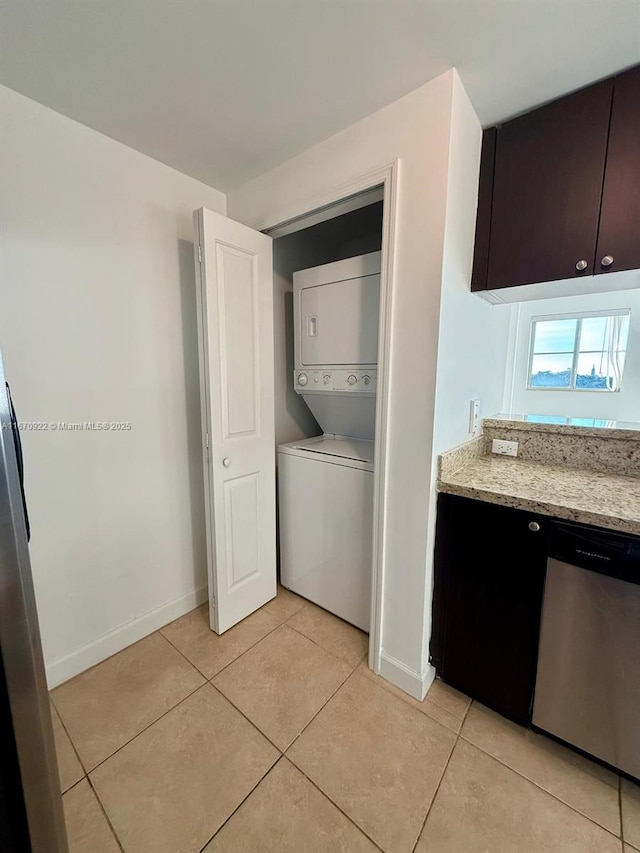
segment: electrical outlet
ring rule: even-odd
[[[492,442],[492,453],[500,455],[515,457],[518,455],[518,441],[512,441],[493,439]]]

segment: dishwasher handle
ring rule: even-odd
[[[549,556],[562,562],[633,583],[640,584],[640,537],[578,525],[563,523],[554,523],[552,527],[549,546]]]

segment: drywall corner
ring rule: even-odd
[[[480,399],[481,415],[489,415],[500,409],[503,402],[511,310],[506,306],[492,306],[471,293],[470,286],[474,242],[482,127],[456,71],[454,71],[447,179],[447,194],[438,337],[438,345],[431,474],[431,498],[429,510],[426,562],[427,566],[427,586],[425,592],[426,631],[423,640],[423,664],[427,662],[430,637],[431,597],[436,504],[435,484],[438,454],[469,440],[469,406],[472,399]]]

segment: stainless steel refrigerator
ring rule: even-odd
[[[0,355],[0,850],[5,853],[68,853],[52,726],[28,547],[28,523],[23,483],[23,465],[19,430]]]

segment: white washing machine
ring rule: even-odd
[[[295,390],[301,395],[324,431],[324,435],[280,446],[278,455],[281,583],[285,586],[368,632],[370,615],[373,500],[373,475],[380,271],[381,252],[378,252],[294,273]]]
[[[365,631],[369,630],[371,598],[371,568],[373,501],[373,441],[325,435],[280,446],[278,456],[280,531],[281,579],[283,585]]]

